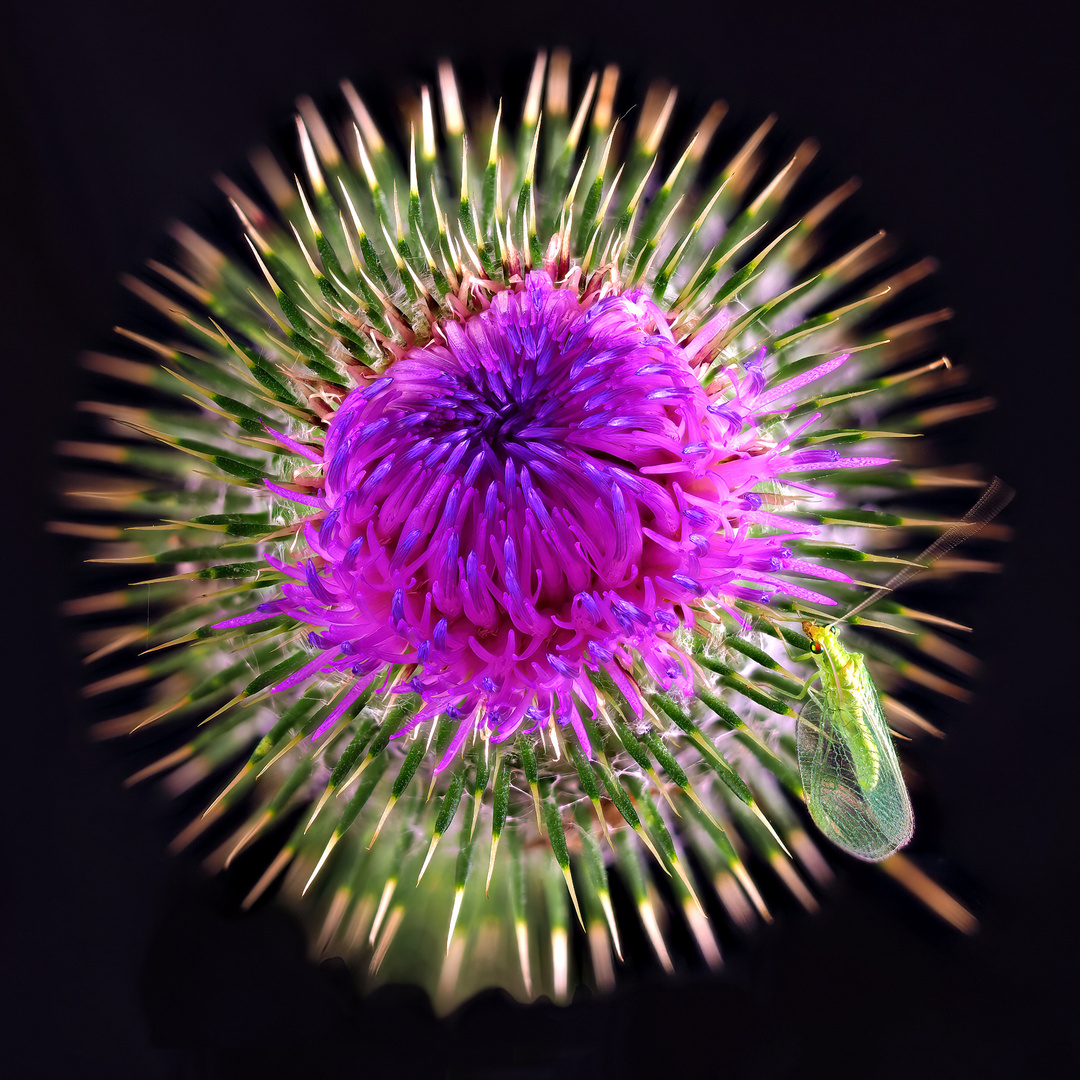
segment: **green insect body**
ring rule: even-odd
[[[833,629],[806,622],[803,627],[813,644],[812,654],[820,676],[820,691],[812,691],[797,724],[797,743],[800,773],[812,819],[824,835],[849,853],[867,861],[880,861],[906,845],[913,833],[914,823],[910,800],[876,689],[860,654],[846,651]]]

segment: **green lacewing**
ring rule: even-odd
[[[812,692],[797,721],[796,738],[800,775],[811,817],[825,836],[848,853],[867,861],[880,861],[906,845],[915,830],[912,807],[878,693],[861,654],[845,650],[835,628],[838,619],[827,625],[804,621],[803,629],[811,641],[811,656],[817,666],[821,690]],[[969,512],[921,553],[915,565],[907,566],[841,619],[849,619],[897,588],[990,522],[1013,498],[1014,491],[996,477]]]

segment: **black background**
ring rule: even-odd
[[[229,1077],[288,1066],[290,1076],[477,1076],[480,1080],[682,1075],[696,1077],[1067,1075],[1078,1058],[1074,865],[1077,766],[1075,656],[1076,542],[1062,534],[1076,503],[1075,281],[1065,261],[1076,245],[1064,161],[1075,130],[1067,121],[1064,5],[1025,3],[1000,16],[985,4],[557,3],[446,0],[442,4],[229,2],[67,4],[42,0],[3,13],[2,265],[3,621],[5,631],[0,788],[0,920],[7,999],[2,1057],[21,1076]],[[308,965],[298,928],[272,907],[238,919],[223,888],[165,854],[161,811],[152,796],[121,790],[124,768],[108,747],[87,742],[68,633],[55,614],[76,548],[39,530],[52,508],[51,451],[79,395],[78,352],[106,345],[119,312],[131,310],[116,278],[162,248],[161,232],[170,219],[197,216],[217,199],[208,177],[240,163],[245,148],[273,135],[299,92],[327,95],[345,74],[369,94],[428,78],[439,55],[518,79],[537,45],[565,44],[593,65],[615,60],[628,75],[672,77],[701,111],[715,95],[732,103],[734,122],[748,124],[776,109],[788,135],[815,134],[835,177],[861,176],[860,220],[894,231],[913,254],[934,253],[942,264],[932,296],[958,310],[946,343],[1001,406],[978,430],[983,462],[1018,488],[1006,574],[976,583],[977,650],[988,660],[974,708],[951,711],[948,739],[931,757],[943,866],[983,921],[977,937],[960,941],[867,874],[846,873],[817,919],[789,912],[736,957],[724,978],[643,979],[603,1001],[522,1009],[488,995],[441,1023],[415,992],[391,989],[358,1003],[336,965]]]

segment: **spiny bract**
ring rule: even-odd
[[[520,996],[565,998],[577,980],[609,986],[621,944],[608,879],[616,867],[661,966],[673,968],[665,925],[683,918],[708,965],[721,962],[714,928],[722,910],[740,927],[771,916],[746,864],[776,875],[807,908],[815,903],[790,854],[821,885],[830,872],[802,826],[793,706],[809,669],[789,657],[809,648],[798,622],[840,615],[860,592],[849,571],[898,562],[883,551],[891,529],[935,530],[947,522],[864,508],[896,489],[979,485],[971,471],[917,469],[897,461],[905,436],[982,407],[965,402],[917,412],[908,403],[960,382],[945,360],[896,369],[924,346],[933,314],[871,333],[867,317],[931,268],[926,261],[860,291],[856,282],[887,254],[880,234],[830,262],[820,259],[820,223],[854,188],[847,184],[792,222],[784,217],[785,198],[814,153],[809,143],[762,183],[767,120],[714,177],[700,168],[725,108],[715,103],[677,158],[663,145],[676,91],[654,85],[631,126],[613,116],[618,70],[592,75],[572,115],[568,56],[538,57],[516,133],[491,104],[466,122],[452,68],[439,66],[442,144],[428,87],[410,107],[407,166],[393,154],[352,85],[341,84],[351,112],[336,138],[309,98],[299,101],[296,182],[267,151],[252,158],[271,208],[222,180],[250,250],[230,255],[179,225],[180,269],[151,263],[165,288],[129,284],[183,333],[176,343],[121,330],[151,361],[92,354],[87,366],[162,400],[152,408],[87,403],[122,441],[65,443],[65,454],[115,467],[71,486],[73,502],[151,524],[68,523],[57,528],[107,542],[99,562],[149,568],[141,582],[69,602],[70,612],[112,620],[87,635],[91,662],[109,664],[138,649],[142,659],[87,686],[89,695],[150,683],[148,705],[97,725],[99,735],[158,731],[180,745],[131,779],[163,775],[171,793],[217,782],[213,801],[176,840],[181,848],[209,829],[218,839],[209,864],[224,867],[266,834],[282,841],[245,903],[283,876],[286,897],[306,894],[320,922],[315,951],[345,951],[369,980],[406,979],[425,984],[443,1009],[492,982]],[[926,628],[939,620],[888,601],[875,610],[918,648],[965,667],[970,658]],[[860,641],[883,687],[906,677],[951,694],[961,690],[877,642]],[[971,917],[899,855],[885,866],[957,926]],[[929,724],[886,692],[885,714],[907,730]]]

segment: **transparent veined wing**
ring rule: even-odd
[[[913,813],[892,740],[877,696],[871,687],[865,687],[858,702],[843,702],[843,709],[827,695],[812,695],[798,718],[796,736],[800,774],[810,814],[821,832],[845,851],[866,861],[880,861],[908,843],[914,831]],[[877,752],[876,776],[872,784],[861,784],[851,746],[854,738],[871,741]],[[859,731],[851,731],[853,724],[859,725]]]

